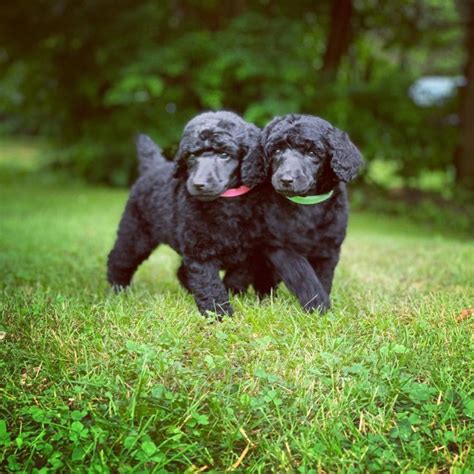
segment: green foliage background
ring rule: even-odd
[[[323,116],[348,132],[363,151],[366,161],[386,160],[394,164],[395,175],[412,185],[425,170],[437,170],[450,175],[458,130],[450,122],[458,107],[455,99],[437,107],[420,108],[408,97],[408,89],[415,79],[427,74],[460,75],[464,64],[462,8],[453,0],[409,0],[399,1],[355,0],[350,47],[338,70],[329,76],[321,72],[331,18],[331,1],[204,1],[108,0],[75,2],[71,0],[33,1],[20,0],[2,5],[0,22],[0,66],[5,72],[0,80],[0,126],[3,133],[26,132],[49,136],[57,145],[53,163],[89,180],[124,185],[134,177],[133,136],[140,131],[149,132],[171,156],[186,121],[200,111],[221,108],[233,110],[262,126],[276,114],[299,112]]]

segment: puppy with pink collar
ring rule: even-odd
[[[229,289],[243,292],[250,281],[260,295],[269,293],[274,285],[273,273],[258,249],[261,237],[261,223],[255,216],[259,200],[259,186],[266,180],[265,165],[260,154],[259,140],[260,130],[231,112],[207,112],[194,117],[185,127],[174,162],[166,161],[153,141],[145,135],[138,136],[137,145],[141,175],[132,188],[119,227],[116,241],[108,259],[108,280],[115,289],[121,289],[128,286],[138,266],[161,244],[167,244],[182,256],[182,263],[178,271],[178,277],[182,285],[192,294],[201,313],[233,314],[229,299]],[[223,282],[219,273],[222,269],[228,272]]]

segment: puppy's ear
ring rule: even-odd
[[[186,179],[187,177],[187,169],[186,154],[184,149],[180,146],[177,153],[174,161],[175,163],[175,169],[173,177],[177,179]]]
[[[260,144],[260,130],[255,126],[250,126],[248,131],[247,138],[245,141],[245,146],[244,155],[241,162],[240,170],[242,183],[247,187],[252,188],[264,182],[267,176],[267,168],[264,156],[263,149]]]
[[[329,133],[328,140],[331,158],[330,164],[333,171],[338,178],[344,182],[348,182],[354,179],[363,165],[362,155],[358,149],[351,141],[347,133],[343,132],[337,128],[333,128]]]

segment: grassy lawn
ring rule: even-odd
[[[179,257],[163,246],[138,270],[132,291],[116,296],[109,293],[105,280],[105,264],[127,192],[24,176],[15,180],[10,168],[0,180],[0,471],[47,472],[269,472],[474,472],[474,316],[463,310],[474,306],[474,242],[383,215],[352,214],[350,230],[336,275],[332,311],[323,317],[302,313],[293,297],[282,287],[275,296],[259,304],[253,294],[231,299],[237,315],[215,324],[199,315],[191,297],[180,288],[175,277]],[[15,148],[5,147],[2,155],[16,153]]]

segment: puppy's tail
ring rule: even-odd
[[[139,175],[141,176],[150,171],[157,168],[160,165],[166,163],[166,159],[164,158],[160,149],[153,141],[148,135],[143,134],[139,134],[136,138],[136,146],[139,163]]]

